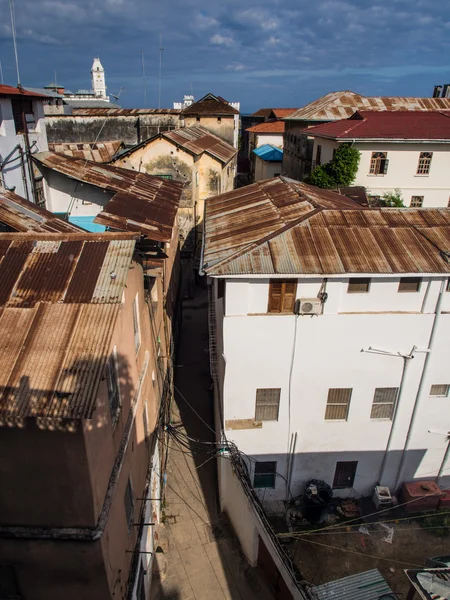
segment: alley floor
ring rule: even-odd
[[[239,543],[226,517],[219,510],[216,485],[216,459],[204,453],[198,452],[192,453],[172,439],[169,443],[169,452],[163,523],[158,527],[156,545],[160,549],[155,554],[151,600],[268,600],[272,599],[257,569],[251,567],[242,554]],[[172,424],[183,434],[207,441],[213,441],[213,410],[208,348],[207,291],[196,287],[193,299],[183,301],[182,328],[178,351],[175,382],[176,402],[173,409]]]

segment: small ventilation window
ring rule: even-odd
[[[352,278],[348,284],[347,293],[368,293],[369,291],[371,279],[369,278]]]
[[[257,421],[278,421],[281,388],[265,388],[263,389],[256,389],[256,396],[255,419]]]
[[[400,292],[417,292],[420,290],[422,279],[415,277],[406,277],[400,279],[398,290]]]
[[[432,384],[430,390],[430,396],[443,397],[447,397],[449,392],[449,384]]]

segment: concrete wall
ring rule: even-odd
[[[122,116],[90,117],[69,115],[47,116],[47,134],[49,143],[60,143],[69,142],[76,143],[85,142],[122,140],[127,145],[131,146],[141,142],[161,132],[178,128],[180,125],[179,114],[172,114],[161,113],[155,114]]]
[[[254,181],[258,181],[274,177],[276,175],[280,175],[282,168],[282,161],[273,161],[269,162],[265,161],[259,157],[255,155],[255,164]]]
[[[160,390],[157,374],[160,355],[166,352],[162,323],[163,311],[161,280],[157,284],[160,301],[156,303],[150,321],[149,307],[145,300],[142,267],[134,262],[129,271],[123,300],[111,343],[111,353],[116,346],[121,402],[121,411],[113,429],[105,379],[101,380],[93,419],[80,423],[75,433],[44,430],[39,432],[31,423],[24,429],[3,429],[0,441],[11,460],[2,469],[0,486],[3,492],[0,497],[3,524],[19,519],[17,525],[37,524],[54,527],[83,525],[95,526],[105,503],[108,508],[105,529],[98,541],[48,540],[33,539],[13,540],[2,539],[0,545],[0,563],[14,566],[22,596],[28,600],[88,599],[109,600],[127,589],[128,576],[139,529],[136,525],[128,529],[124,499],[128,478],[132,484],[134,499],[134,522],[139,523],[142,498],[147,480],[149,457],[145,435],[153,431],[159,404]],[[137,354],[134,343],[132,304],[137,295],[138,301],[141,343]],[[125,429],[130,416],[132,399],[135,403],[130,432]],[[116,487],[109,488],[115,472],[119,472]],[[152,518],[158,518],[158,510],[152,510]]]
[[[424,196],[423,207],[447,207],[450,197],[450,183],[447,173],[447,167],[450,157],[450,144],[426,143],[378,143],[374,142],[360,143],[356,142],[353,146],[361,152],[361,156],[358,171],[353,185],[366,187],[368,194],[380,196],[397,188],[401,190],[404,206],[409,206],[412,196]],[[375,175],[369,173],[372,152],[387,152],[387,158],[389,162],[387,175]],[[317,146],[321,145],[322,164],[332,160],[333,149],[337,149],[339,142],[322,138],[314,138],[313,158],[315,158]],[[416,175],[420,152],[433,152],[429,175]]]
[[[22,149],[22,153],[26,156],[26,148],[24,134],[17,134],[14,123],[11,102],[10,98],[0,98],[0,162],[5,160],[11,152],[11,156],[0,173],[0,181],[9,189],[16,187],[15,192],[21,196],[33,201],[30,168],[26,160],[22,161],[20,151],[17,146]],[[28,129],[29,133],[29,140],[32,153],[48,150],[46,127],[43,104],[40,100],[33,100],[32,104],[34,117],[34,123],[29,123]]]
[[[239,122],[234,119],[235,115],[231,115],[227,116],[216,117],[206,116],[197,117],[193,116],[184,116],[184,127],[197,126],[202,126],[235,147],[237,147],[236,142],[236,133],[238,130]]]
[[[74,180],[62,174],[44,167],[40,166],[40,170],[44,177],[44,193],[46,201],[46,208],[52,212],[57,213],[66,213],[70,210],[70,216],[96,216],[113,196],[112,192],[104,191],[94,186]]]
[[[392,421],[388,420],[370,419],[375,387],[399,387],[404,360],[395,356],[381,356],[360,351],[370,347],[408,354],[414,347],[427,349],[440,285],[439,277],[425,278],[418,293],[398,293],[398,278],[374,278],[368,294],[347,294],[348,278],[330,279],[326,287],[328,298],[322,315],[301,317],[290,315],[267,314],[269,280],[228,279],[226,286],[226,315],[223,320],[223,349],[225,374],[223,387],[224,419],[228,423],[227,436],[243,451],[258,460],[277,460],[277,472],[285,476],[291,434],[298,432],[298,438],[291,491],[293,495],[301,494],[304,483],[311,477],[323,479],[332,485],[337,460],[359,460],[353,490],[336,491],[339,495],[369,494],[377,480]],[[450,293],[446,291],[434,348],[429,360],[428,371],[406,462],[403,480],[436,477],[446,449],[444,415],[450,416],[449,398],[429,397],[430,385],[449,383],[446,343],[450,334]],[[388,461],[383,483],[392,486],[395,479],[426,354],[417,350],[409,365]],[[254,426],[256,388],[281,388],[279,419]],[[353,388],[347,421],[324,421],[328,388]],[[323,281],[305,278],[299,281],[297,297],[316,297]],[[286,486],[281,476],[277,477],[276,488],[269,491],[280,499],[286,496]],[[450,460],[445,469],[443,483],[450,483]],[[292,378],[289,386],[291,361],[293,361]]]

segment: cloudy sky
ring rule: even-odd
[[[106,71],[108,91],[116,94],[123,87],[120,103],[125,107],[144,106],[141,55],[144,51],[148,92],[148,106],[158,106],[159,34],[163,34],[163,67],[161,105],[170,106],[192,90],[197,99],[209,91],[240,103],[245,113],[263,106],[298,107],[330,91],[348,89],[367,95],[399,95],[422,96],[431,95],[433,85],[450,82],[450,2],[425,0],[274,0],[224,0],[220,2],[199,0],[15,0],[15,8],[21,78],[23,85],[42,86],[52,82],[55,70],[58,82],[73,90],[90,87],[90,69],[94,55],[99,55]],[[16,85],[8,0],[0,0],[0,59],[5,83]]]

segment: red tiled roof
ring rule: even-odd
[[[245,130],[249,132],[262,133],[284,133],[285,129],[285,125],[284,121],[270,121],[268,122],[260,123]]]
[[[48,96],[33,92],[23,89],[19,89],[19,88],[1,84],[0,87],[0,96],[25,96],[46,99],[48,99]]]
[[[426,140],[450,140],[450,111],[392,111],[358,111],[348,119],[331,122],[308,128],[307,135],[337,139],[385,139]]]

